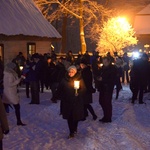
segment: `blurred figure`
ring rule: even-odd
[[[17,90],[17,86],[24,77],[18,78],[18,76],[15,70],[16,66],[14,63],[11,62],[7,64],[4,71],[4,86],[3,101],[6,107],[9,105],[7,104],[13,104],[14,108],[15,108],[15,112],[17,121],[17,125],[25,126],[23,125],[26,125],[22,123],[20,113],[20,100]]]
[[[65,66],[64,66],[63,62],[63,58],[59,58],[57,63],[51,75],[51,84],[52,98],[51,99],[53,103],[57,103],[57,100],[55,99],[53,99],[54,94],[62,80],[65,76],[66,72]]]
[[[110,62],[110,63],[114,63],[114,58],[115,57],[111,56],[110,52],[107,53],[107,58],[109,58]]]
[[[87,64],[90,64],[90,56],[87,50],[83,56],[83,59],[86,60]]]
[[[74,57],[72,51],[68,51],[67,55],[66,56],[66,61],[70,62],[72,65],[74,62]]]
[[[9,128],[7,119],[5,110],[2,102],[0,98],[0,150],[3,150],[3,143],[2,138],[3,140],[3,134],[8,134],[9,132]]]
[[[95,88],[98,89],[99,80],[98,82],[97,77],[98,75],[99,77],[101,73],[101,69],[103,65],[102,62],[102,58],[99,56],[98,55],[94,61],[93,60],[92,67],[93,76],[94,78]]]
[[[133,93],[132,100],[133,105],[135,101],[138,97],[139,99],[139,104],[143,104],[144,103],[143,100],[144,88],[145,90],[148,82],[149,68],[148,58],[147,54],[144,53],[141,58],[142,59],[135,60],[133,64],[132,71],[131,69],[131,73],[132,81],[131,79],[132,87],[132,91]]]
[[[4,66],[3,62],[1,58],[1,55],[0,58],[0,96],[2,99],[3,89],[3,76]]]
[[[123,67],[122,81],[123,84],[125,81],[125,76],[126,78],[126,82],[129,83],[129,73],[128,73],[130,68],[129,67],[129,62],[130,58],[127,56],[127,52],[126,54],[125,52],[122,58],[124,62]]]
[[[51,53],[51,55],[50,55],[52,59],[52,61],[56,61],[57,57],[57,56],[54,50],[52,50]]]
[[[116,75],[116,70],[115,66],[111,64],[111,62],[110,58],[106,57],[104,57],[103,60],[103,66],[101,70],[101,75],[96,79],[101,82],[99,82],[99,88],[98,86],[99,92],[99,101],[101,106],[103,110],[104,116],[103,118],[98,121],[106,123],[113,121],[111,120],[112,118],[112,96],[115,83]]]
[[[20,68],[20,66],[24,66],[25,65],[25,61],[26,61],[25,57],[24,57],[22,52],[18,52],[20,53],[15,57],[17,58],[15,58],[18,65]]]
[[[77,58],[75,62],[75,65],[80,65],[80,62],[83,57],[82,52],[81,54],[81,50],[80,52],[79,50]]]
[[[80,65],[81,69],[81,73],[83,80],[85,84],[86,90],[84,98],[84,104],[85,102],[84,106],[85,112],[85,117],[89,116],[88,115],[88,109],[89,111],[92,115],[93,116],[93,120],[96,120],[97,118],[97,117],[94,111],[92,106],[89,104],[93,102],[92,93],[95,93],[96,90],[93,88],[93,80],[92,73],[89,66],[88,65],[86,60],[81,60]]]
[[[33,58],[31,57],[29,57],[24,66],[22,72],[22,74],[26,77],[24,81],[26,86],[26,97],[29,98],[30,96],[29,97],[30,93],[29,95],[30,91],[29,93],[30,89],[30,80],[31,80],[29,75],[30,69],[30,65],[31,67],[33,63],[34,66]]]
[[[120,79],[122,77],[123,69],[122,70],[123,60],[119,57],[117,57],[116,60],[115,64],[117,73],[116,75],[116,79],[115,83],[116,87],[116,98],[117,100],[119,96],[119,92],[122,88],[122,87]]]
[[[53,62],[51,57],[49,57],[48,56],[47,61],[45,65],[45,83],[46,89],[47,89],[51,88],[52,80],[53,80],[52,75],[52,74],[54,71],[56,66],[55,66],[54,62]]]
[[[40,60],[40,57],[38,53],[34,53],[36,54],[33,54],[32,59],[33,57],[34,62],[30,64],[30,70],[28,74],[28,75],[30,79],[31,95],[31,100],[30,104],[40,104],[40,96],[39,98],[40,87],[39,83],[41,75],[42,71],[41,73],[42,68],[42,64]]]

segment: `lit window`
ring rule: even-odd
[[[28,43],[27,46],[27,54],[34,55],[32,54],[36,53],[36,44],[34,43]]]

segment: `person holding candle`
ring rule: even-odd
[[[54,98],[58,97],[61,101],[61,113],[63,117],[63,119],[66,119],[68,123],[68,128],[69,126],[70,133],[68,138],[73,138],[76,132],[77,132],[78,122],[84,118],[84,102],[83,98],[85,90],[85,86],[82,78],[80,73],[78,73],[77,68],[74,66],[70,66],[68,69],[68,71],[65,77],[61,82],[57,90],[54,95]]]
[[[94,89],[92,83],[93,85],[93,80],[92,73],[90,69],[90,66],[88,66],[87,61],[83,59],[82,61],[81,59],[80,65],[82,78],[83,78],[86,88],[86,90],[84,100],[85,104],[84,107],[85,113],[85,117],[88,116],[88,111],[86,110],[90,110],[89,111],[92,115],[93,116],[93,120],[96,120],[97,118],[97,116],[94,111],[91,105],[89,104],[92,103],[93,99],[92,101],[92,93],[95,93],[96,90]]]

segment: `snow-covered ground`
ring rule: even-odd
[[[102,110],[98,102],[98,92],[93,95],[93,106],[99,118],[95,121],[92,120],[92,116],[90,114],[86,121],[80,122],[79,126],[78,133],[74,139],[66,139],[69,133],[66,120],[63,120],[59,113],[59,109],[60,101],[56,105],[50,101],[51,93],[47,90],[43,93],[40,94],[41,100],[41,105],[29,105],[30,99],[27,99],[25,95],[25,88],[19,88],[21,100],[21,110],[22,118],[23,122],[27,124],[27,126],[23,127],[16,125],[16,120],[14,110],[10,110],[8,117],[10,128],[10,133],[4,137],[4,150],[150,150],[150,100],[148,100],[150,97],[150,93],[145,94],[144,99],[146,104],[139,105],[138,103],[133,105],[130,103],[131,93],[127,85],[125,85],[120,93],[119,99],[115,101],[115,92],[114,90],[113,103],[113,122],[105,124],[101,123],[98,121],[103,115]]]

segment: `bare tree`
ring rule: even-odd
[[[81,48],[81,52],[82,54],[85,53],[86,49],[85,35],[85,29],[86,27],[88,31],[88,26],[94,26],[95,22],[97,22],[97,20],[100,24],[100,20],[103,20],[101,19],[106,17],[104,16],[109,16],[109,12],[107,8],[106,10],[102,5],[98,4],[95,0],[91,1],[92,0],[35,0],[36,3],[41,9],[46,18],[51,22],[54,20],[58,20],[64,17],[65,16],[69,18],[75,18],[79,20],[80,34]],[[56,4],[58,5],[57,9],[50,14],[50,10],[52,10],[52,5]],[[86,32],[86,33],[90,33],[91,32]],[[89,29],[90,31],[90,28]]]

